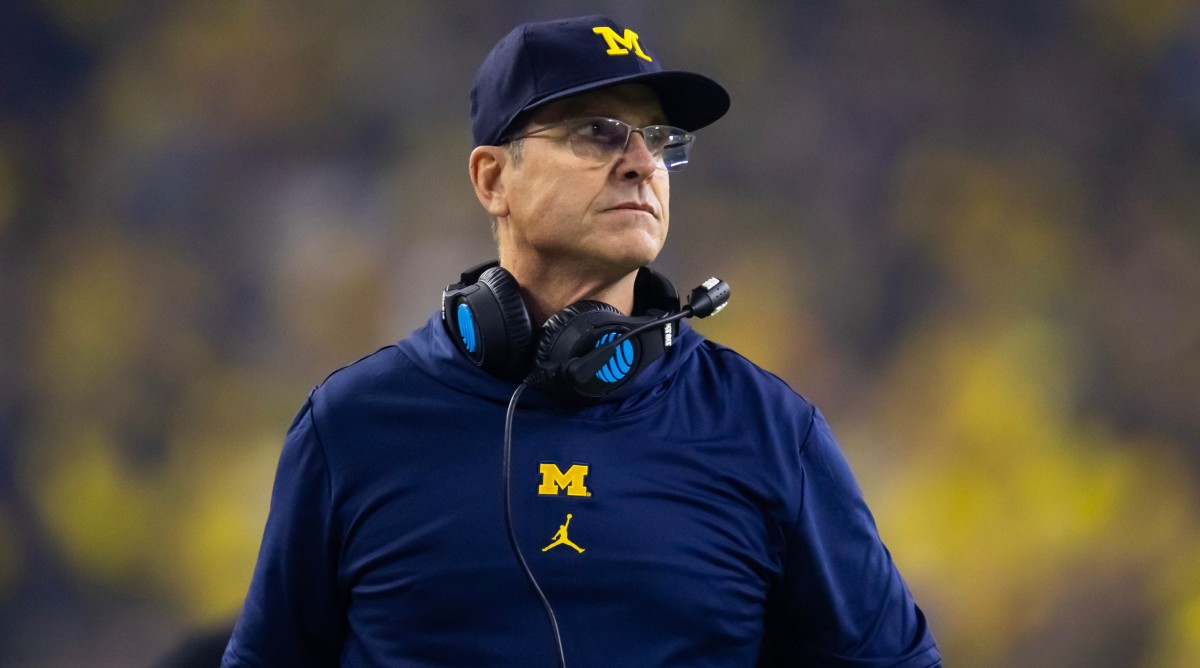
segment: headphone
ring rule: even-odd
[[[597,401],[626,385],[650,364],[664,355],[678,334],[678,320],[687,317],[705,317],[723,308],[729,297],[729,284],[714,277],[689,294],[689,304],[681,309],[676,289],[666,278],[647,267],[640,268],[635,279],[633,312],[642,315],[626,316],[604,302],[587,300],[572,303],[550,317],[536,333],[516,279],[496,261],[489,261],[464,271],[459,282],[446,287],[443,293],[442,323],[459,351],[480,369],[502,378],[524,382],[544,390],[564,405],[585,405]]]

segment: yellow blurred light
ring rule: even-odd
[[[48,460],[40,477],[34,481],[37,509],[52,539],[60,546],[61,552],[78,571],[102,581],[117,582],[137,573],[143,564],[147,548],[154,539],[151,521],[152,504],[147,486],[123,466],[106,434],[94,427],[71,433],[76,436],[69,448],[70,456],[56,457]]]
[[[250,582],[270,500],[271,484],[282,438],[271,430],[254,435],[252,425],[235,425],[230,428],[210,429],[203,433],[180,433],[181,441],[175,445],[165,479],[173,481],[172,509],[161,518],[160,544],[155,557],[155,574],[176,604],[193,623],[204,624],[226,622],[240,607]]]
[[[1200,595],[1192,600],[1177,608],[1165,623],[1160,627],[1156,641],[1154,654],[1144,665],[1148,668],[1190,668],[1200,664]]]
[[[1086,192],[1078,169],[1067,156],[1044,146],[1008,146],[1004,151],[982,152],[957,142],[926,138],[911,147],[896,168],[894,202],[897,230],[928,257],[932,265],[946,273],[948,279],[986,301],[993,311],[1009,302],[1026,304],[1063,294],[1077,278],[1077,268],[1086,249],[1078,246]]]
[[[81,396],[105,387],[142,352],[137,345],[138,299],[144,288],[137,271],[137,259],[133,248],[103,233],[95,233],[93,237],[55,258],[56,272],[42,287],[41,342],[38,362],[46,393],[60,396]]]
[[[178,569],[179,576],[175,583],[183,605],[194,621],[203,623],[223,621],[236,612],[244,599],[249,584],[262,527],[261,517],[256,514],[248,514],[244,505],[216,488],[197,497],[178,517],[179,524],[172,537],[176,542],[175,558],[168,563]]]
[[[727,279],[734,286],[728,312],[734,316],[724,314],[705,320],[692,320],[692,325],[712,340],[731,347],[763,368],[782,374],[797,359],[809,359],[804,353],[812,343],[813,333],[802,318],[802,309],[792,302],[782,308],[778,301],[770,299],[753,299],[748,296],[777,294],[780,286],[786,286],[795,279],[795,272],[782,248],[766,244],[753,245],[743,242],[735,252]],[[780,345],[777,337],[763,336],[763,332],[787,332],[788,345]]]
[[[1110,46],[1142,52],[1151,50],[1186,25],[1188,13],[1194,7],[1189,0],[1088,0],[1077,4],[1090,19],[1094,29],[1107,39]]]
[[[1011,644],[1051,622],[1080,572],[1150,572],[1168,562],[1174,545],[1197,536],[1197,525],[1188,511],[1195,506],[1193,484],[1169,458],[1154,459],[1152,444],[1124,442],[1112,433],[1073,414],[1070,401],[1073,373],[1069,339],[1045,322],[1015,320],[996,325],[946,325],[923,333],[921,342],[910,342],[890,384],[893,396],[912,397],[904,412],[889,416],[883,431],[914,446],[916,451],[892,467],[886,478],[875,483],[888,503],[874,505],[886,538],[908,579],[934,612],[945,637],[951,638],[963,664],[991,666],[1011,649]]]

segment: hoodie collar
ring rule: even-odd
[[[518,384],[492,375],[475,366],[454,345],[442,323],[440,313],[435,313],[425,324],[399,343],[399,348],[417,368],[434,379],[458,391],[506,406]],[[666,383],[704,339],[685,321],[680,321],[678,334],[664,356],[652,363],[624,387],[594,404],[580,408],[566,408],[559,405],[550,395],[536,388],[526,389],[520,400],[521,407],[568,412],[584,417],[603,418],[618,412],[623,413],[648,407],[660,399],[666,388]]]

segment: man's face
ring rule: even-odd
[[[509,163],[503,173],[509,215],[499,228],[501,258],[505,265],[534,265],[538,271],[553,271],[561,277],[573,273],[615,279],[653,261],[666,240],[669,215],[669,183],[667,170],[658,169],[640,134],[632,134],[625,152],[604,163],[575,155],[564,136],[566,128],[558,128],[524,139],[520,159]],[[584,94],[551,104],[537,112],[520,134],[565,119],[600,116],[618,119],[638,128],[667,122],[656,94],[646,86],[629,84]]]

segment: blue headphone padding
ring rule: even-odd
[[[459,333],[467,352],[474,354],[477,348],[477,340],[473,315],[469,306],[465,303],[460,303],[457,308],[457,321]]]

